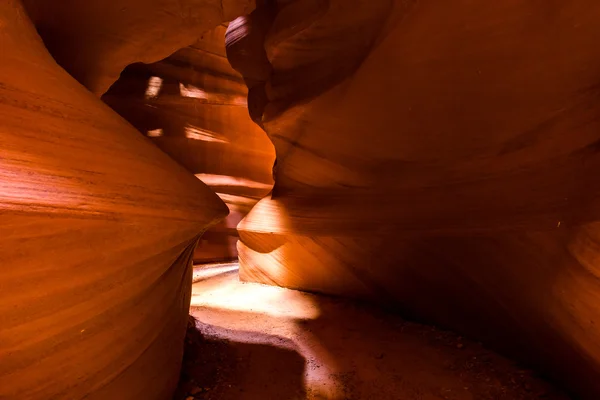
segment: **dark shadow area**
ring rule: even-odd
[[[287,339],[275,336],[244,332],[238,333],[251,343],[218,338],[236,336],[236,332],[197,321],[190,316],[186,338],[183,363],[179,385],[173,400],[197,399],[202,400],[305,400],[304,378],[305,360],[295,349],[294,343]]]
[[[339,394],[335,399],[352,400],[374,399],[383,400],[409,399],[498,400],[569,400],[569,396],[559,388],[535,371],[491,351],[484,344],[432,325],[424,325],[404,320],[397,313],[363,302],[329,296],[317,295],[315,305],[320,311],[320,316],[315,319],[298,320],[297,325],[303,332],[304,339],[318,344],[329,361],[329,369],[336,372],[332,377],[336,380]]]

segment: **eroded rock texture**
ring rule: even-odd
[[[583,397],[600,397],[599,269],[600,228],[599,221],[600,55],[596,48],[600,35],[600,3],[584,0],[565,3],[529,1],[476,2],[460,0],[450,2],[389,0],[352,2],[299,0],[271,5],[231,24],[228,34],[228,54],[233,66],[250,80],[249,108],[276,146],[277,162],[273,195],[262,199],[239,226],[241,240],[238,245],[242,279],[320,292],[356,296],[399,306],[407,313],[481,338],[543,368]]]
[[[134,64],[124,71],[120,78],[102,98],[109,105],[153,141],[156,145],[213,189],[229,207],[230,213],[227,218],[204,234],[195,253],[194,262],[204,262],[237,258],[236,243],[238,239],[236,226],[255,204],[272,189],[273,146],[264,131],[252,121],[248,114],[247,101],[247,89],[242,78],[230,65],[225,54],[225,25],[221,25],[203,34],[195,44],[180,50],[166,59],[152,64]]]
[[[85,86],[98,95],[103,94],[118,77],[125,67],[135,62],[153,62],[163,59],[177,50],[194,43],[201,34],[225,21],[229,21],[252,10],[254,6],[253,0],[122,0],[116,1],[94,0],[61,0],[59,6],[55,0],[23,0],[32,19],[50,52],[60,65]]]
[[[162,152],[59,67],[47,51],[20,2],[16,0],[3,0],[0,6],[0,140],[0,398],[36,400],[59,399],[169,399],[177,383],[189,306],[193,249],[201,233],[226,215],[227,208],[211,190]]]

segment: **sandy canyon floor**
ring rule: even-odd
[[[350,301],[239,281],[237,263],[195,267],[191,311],[181,381],[174,400],[289,400],[312,399],[343,400],[438,400],[480,400],[569,399],[566,395],[531,372],[473,342],[452,333],[429,326],[413,323],[380,309]]]

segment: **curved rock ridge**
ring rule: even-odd
[[[157,148],[56,64],[44,46],[20,1],[6,0],[0,3],[0,168],[0,390],[0,398],[36,400],[59,399],[170,399],[178,381],[191,292],[191,259],[196,242],[203,231],[227,215],[227,208],[214,192]]]
[[[306,290],[359,297],[393,306],[414,317],[447,326],[483,340],[545,370],[583,398],[600,397],[600,344],[597,265],[599,224],[600,120],[599,86],[600,56],[595,45],[600,37],[600,5],[587,0],[565,3],[508,1],[491,4],[461,0],[450,2],[388,0],[355,2],[299,0],[274,2],[231,24],[227,39],[229,60],[250,82],[249,109],[254,118],[265,130],[276,148],[277,164],[273,194],[262,199],[238,226],[241,279]],[[267,29],[260,20],[269,14]]]
[[[163,59],[178,50],[194,43],[200,35],[224,22],[246,14],[254,8],[254,0],[122,0],[116,1],[94,0],[62,0],[58,6],[55,0],[23,0],[28,12],[51,54],[63,68],[99,97],[116,81],[124,68],[135,62],[151,63]]]

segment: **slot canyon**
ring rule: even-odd
[[[0,0],[0,400],[453,400],[600,399],[600,2],[589,0],[446,0]]]

